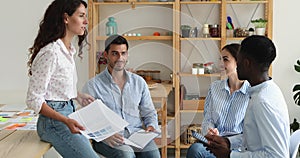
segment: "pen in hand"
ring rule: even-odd
[[[219,132],[217,128],[209,128],[208,133],[208,134],[213,135],[219,135]]]

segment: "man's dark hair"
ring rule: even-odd
[[[264,71],[268,70],[269,67],[275,58],[276,56],[276,49],[274,43],[268,38],[264,36],[254,35],[253,35],[246,38],[242,41],[241,46],[239,53],[251,58],[257,63],[259,68],[261,68],[262,71]]]
[[[107,53],[110,48],[111,44],[118,44],[116,45],[126,44],[127,48],[128,51],[129,48],[128,43],[126,39],[123,37],[119,35],[112,35],[108,37],[105,42],[105,50]]]

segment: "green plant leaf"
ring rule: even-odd
[[[294,93],[293,99],[294,97],[295,104],[299,105],[300,107],[300,91],[298,91],[295,95]]]
[[[298,84],[294,86],[293,91],[293,92],[298,91],[300,90],[300,85]]]
[[[295,102],[295,104],[299,105],[300,107],[300,84],[296,84],[295,86],[294,84],[293,91],[294,92],[296,92],[293,97],[293,98]],[[298,72],[300,72],[300,60],[297,60],[296,64],[294,65],[294,69]]]
[[[298,72],[300,72],[300,60],[297,60],[297,64],[295,66],[294,64],[294,69]]]
[[[261,23],[266,23],[267,21],[267,19],[260,18],[258,19],[251,20],[252,23],[258,22]]]
[[[255,27],[256,28],[265,28],[267,24],[267,20],[262,18],[257,19],[251,20],[251,22]]]

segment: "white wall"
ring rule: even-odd
[[[0,18],[2,22],[0,33],[2,35],[1,42],[0,73],[0,103],[17,104],[24,103],[28,82],[26,61],[27,62],[28,49],[32,44],[37,33],[39,21],[41,19],[46,8],[52,0],[31,0],[30,3],[27,1],[2,1],[2,8],[0,11]],[[280,87],[284,94],[289,107],[290,117],[291,119],[295,117],[300,121],[300,107],[295,105],[292,98],[292,88],[295,83],[300,83],[299,76],[293,69],[293,65],[296,61],[296,59],[300,59],[300,49],[298,39],[300,35],[300,29],[298,29],[300,22],[298,15],[300,15],[300,11],[297,7],[300,6],[300,0],[274,0],[274,41],[278,50],[278,56],[273,66],[273,77],[275,81]],[[78,86],[80,90],[82,86],[88,78],[88,71],[87,54],[85,54],[83,61],[77,61],[79,80]]]
[[[300,74],[294,71],[294,65],[297,59],[300,59],[300,50],[299,43],[300,30],[295,28],[299,28],[300,22],[298,15],[300,15],[299,4],[300,6],[300,0],[274,0],[274,22],[273,27],[274,29],[273,34],[273,38],[277,48],[278,55],[274,64],[273,65],[273,75],[274,81],[278,84],[282,91],[285,97],[286,101],[288,105],[291,123],[293,118],[297,118],[298,122],[300,119],[300,106],[295,105],[293,100],[293,96],[292,89],[295,83],[300,83]]]
[[[31,46],[36,35],[39,21],[42,17],[42,13],[43,13],[48,4],[52,0],[35,0],[33,1],[2,1],[3,6],[1,10],[0,17],[2,20],[0,33],[2,37],[1,40],[1,46],[0,71],[1,75],[0,80],[0,103],[23,103],[25,99],[26,92],[28,79],[27,74],[27,67],[26,65],[28,52],[28,48]]]
[[[32,46],[35,36],[36,38],[39,23],[43,16],[44,11],[53,0],[32,0],[28,1],[2,1],[3,6],[0,12],[0,17],[2,20],[0,33],[2,37],[1,40],[0,74],[0,104],[4,103],[7,104],[24,104],[26,95],[28,80],[27,72],[28,70],[27,66],[28,56],[28,48]],[[83,60],[81,62],[77,57],[77,66],[79,77],[79,82],[78,86],[81,88],[84,83],[88,78],[88,68],[87,61],[88,57],[86,53]]]

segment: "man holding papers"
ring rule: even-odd
[[[131,158],[136,157],[159,158],[160,154],[154,141],[152,139],[142,150],[125,144],[125,138],[129,138],[132,134],[144,129],[148,132],[155,132],[159,129],[157,119],[157,114],[152,101],[146,82],[139,76],[125,70],[125,66],[128,58],[128,43],[126,39],[119,35],[111,35],[105,42],[105,51],[103,54],[108,64],[107,68],[102,72],[87,82],[83,89],[83,91],[93,96],[94,98],[99,99],[107,106],[122,118],[130,124],[124,128],[124,131],[115,134],[99,142],[93,141],[93,148],[102,155],[106,157],[114,157]],[[98,122],[102,120],[94,120]]]

